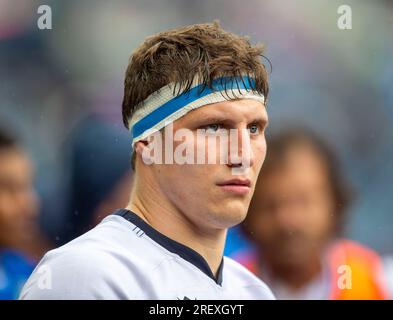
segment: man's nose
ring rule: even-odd
[[[241,129],[231,129],[229,139],[228,166],[233,167],[243,167],[241,166],[249,167],[253,165],[254,161],[254,154],[252,150],[251,145],[250,135],[248,129],[243,128]]]

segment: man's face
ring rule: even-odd
[[[0,245],[16,248],[25,243],[32,240],[31,238],[34,234],[38,209],[38,203],[36,195],[33,188],[33,172],[31,163],[27,156],[21,151],[15,148],[0,150]]]
[[[205,154],[203,164],[178,164],[175,160],[173,164],[153,165],[154,174],[161,190],[169,201],[194,224],[210,229],[227,228],[239,223],[245,218],[254,189],[255,183],[266,154],[265,130],[268,120],[265,108],[261,103],[251,99],[244,99],[221,102],[202,107],[190,112],[173,123],[174,137],[180,129],[188,131],[193,138],[186,143],[189,148],[194,150],[195,162],[198,154]],[[237,168],[241,163],[235,156],[235,148],[230,147],[230,143],[237,146],[236,155],[241,156],[244,162],[249,162],[249,167],[242,169]],[[238,134],[236,141],[231,140],[230,129],[237,130]],[[174,150],[187,140],[172,141]],[[220,164],[220,155],[228,155],[226,164]],[[218,141],[226,134],[228,138],[227,142],[222,143]],[[208,164],[208,155],[215,159],[214,164]],[[205,130],[205,135],[197,134],[198,130]],[[239,169],[235,175],[233,168]],[[249,143],[244,143],[244,137]],[[216,149],[211,148],[214,144]],[[222,129],[221,133],[216,131]],[[210,142],[215,140],[215,144]]]
[[[322,249],[332,232],[333,224],[333,200],[327,175],[327,171],[323,161],[308,146],[298,146],[291,149],[283,164],[267,172],[262,172],[250,208],[247,224],[256,242],[268,260],[276,266],[293,265],[300,265],[320,255]]]

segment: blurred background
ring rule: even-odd
[[[147,36],[162,30],[188,24],[219,20],[224,29],[250,37],[252,43],[262,42],[266,48],[265,54],[272,63],[268,109],[270,119],[269,136],[293,125],[307,127],[325,139],[335,149],[342,166],[342,171],[355,192],[345,220],[344,235],[374,249],[384,256],[393,252],[393,0],[372,1],[360,0],[344,1],[352,10],[352,30],[339,30],[337,8],[344,3],[334,0],[250,0],[245,2],[236,0],[136,0],[122,1],[84,0],[56,1],[0,0],[0,129],[17,138],[33,167],[36,210],[41,232],[36,248],[20,245],[34,263],[47,249],[63,244],[98,222],[108,209],[122,204],[128,193],[121,187],[130,185],[131,177],[129,172],[130,142],[120,119],[124,72],[131,52]],[[236,228],[231,230],[226,249],[226,254],[233,255],[249,245]],[[44,3],[52,8],[52,30],[41,30],[37,27],[38,7]]]

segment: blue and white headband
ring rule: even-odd
[[[190,89],[186,92],[176,96],[175,84],[172,83],[163,87],[150,95],[145,99],[129,121],[129,126],[132,137],[132,147],[138,141],[145,139],[150,135],[160,130],[169,124],[180,118],[190,111],[209,104],[221,102],[233,99],[252,99],[260,102],[264,104],[265,100],[263,95],[255,91],[255,81],[247,76],[242,77],[224,77],[218,78],[213,81],[212,89],[199,83],[196,78]]]

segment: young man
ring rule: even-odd
[[[218,24],[199,24],[163,32],[148,38],[133,54],[126,72],[123,106],[123,121],[131,131],[133,150],[134,183],[130,201],[126,209],[121,209],[103,220],[97,227],[66,245],[47,253],[20,295],[22,299],[250,299],[274,299],[273,295],[266,285],[242,266],[223,255],[227,229],[239,223],[245,218],[256,180],[266,153],[264,130],[268,121],[264,103],[268,92],[267,73],[260,59],[262,48],[251,45],[247,39],[224,31]],[[220,145],[214,144],[218,138]]]

